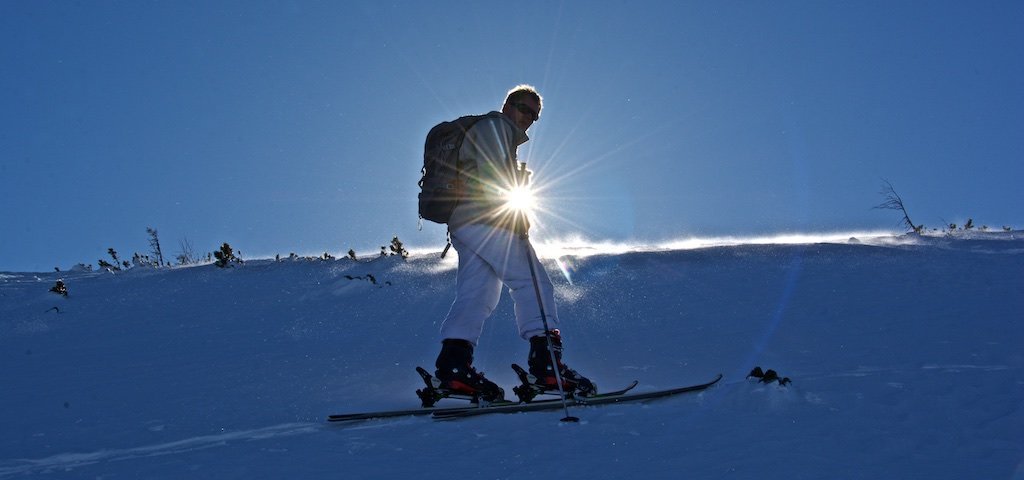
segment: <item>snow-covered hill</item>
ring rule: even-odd
[[[1015,231],[960,238],[873,237],[818,244],[812,237],[783,243],[734,241],[723,247],[684,241],[669,249],[580,249],[546,261],[558,288],[567,362],[608,389],[640,379],[640,391],[703,381],[724,372],[723,384],[702,394],[642,404],[576,409],[582,424],[560,424],[560,412],[492,416],[455,421],[410,418],[339,425],[325,423],[326,414],[417,405],[415,365],[431,366],[438,349],[437,329],[454,295],[454,261],[433,254],[359,261],[251,261],[237,268],[199,267],[118,272],[2,273],[0,282],[0,478],[496,478],[1024,478],[1024,239]],[[510,392],[515,379],[507,364],[524,361],[528,346],[516,336],[507,297],[485,330],[475,364]],[[755,364],[792,378],[790,387],[766,386],[744,378]],[[67,299],[47,291],[60,278],[70,290]]]

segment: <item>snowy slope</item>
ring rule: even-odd
[[[595,478],[1024,478],[1024,241],[1016,231],[959,238],[881,237],[826,243],[807,241],[743,243],[705,248],[622,250],[610,255],[590,248],[546,263],[557,284],[568,363],[609,389],[638,378],[641,390],[695,383],[725,373],[722,385],[702,394],[642,404],[576,409],[581,425],[560,424],[560,412],[494,416],[446,422],[414,417],[337,426],[323,422],[326,414],[415,406],[416,365],[431,366],[438,349],[436,331],[451,302],[455,264],[434,254],[360,261],[252,261],[232,270],[206,266],[165,270],[135,269],[125,272],[3,273],[0,283],[0,478],[451,478],[534,478],[538,475]],[[527,344],[515,337],[510,301],[505,297],[478,348],[476,365],[510,392],[515,380],[508,363],[525,361]],[[757,384],[743,378],[754,365],[775,369],[795,382],[787,388]],[[71,294],[66,299],[47,291],[61,277]]]

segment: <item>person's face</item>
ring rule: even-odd
[[[530,96],[526,95],[517,99],[513,99],[503,107],[503,113],[511,119],[518,126],[525,131],[539,118],[540,110],[540,106],[536,100]]]

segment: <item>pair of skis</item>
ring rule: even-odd
[[[329,415],[328,422],[340,422],[393,417],[430,415],[436,419],[453,419],[495,413],[513,413],[559,409],[563,407],[562,399],[558,399],[523,402],[500,401],[487,404],[479,403],[473,406],[445,407],[423,406],[422,408]],[[566,400],[573,406],[590,406],[643,401],[687,393],[699,392],[708,389],[722,379],[720,374],[709,382],[681,387],[638,393],[628,393],[639,384],[636,380],[625,388],[588,397],[573,397]],[[416,368],[430,387],[430,376],[421,368]],[[428,403],[421,393],[424,405]],[[453,396],[448,398],[462,398]]]

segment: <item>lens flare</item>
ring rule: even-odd
[[[530,189],[525,187],[517,187],[505,192],[506,201],[505,208],[511,210],[527,213],[531,212],[537,208],[537,200]]]

